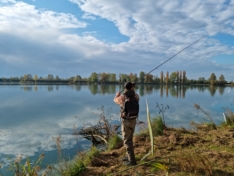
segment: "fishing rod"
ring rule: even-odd
[[[146,72],[145,77],[158,68],[173,58],[188,48],[196,43],[210,34],[211,33],[209,33],[205,35],[200,38],[189,45],[178,52],[172,56],[162,63],[147,73]],[[120,91],[122,92],[125,90]]]

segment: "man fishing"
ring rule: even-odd
[[[139,109],[139,98],[138,94],[135,93],[135,83],[130,82],[126,82],[124,87],[125,87],[124,93],[121,96],[121,92],[117,92],[114,98],[114,102],[119,105],[120,105],[121,110],[121,114],[120,114],[122,121],[122,129],[121,127],[122,132],[123,142],[126,149],[126,156],[121,160],[125,162],[124,164],[129,166],[136,165],[136,161],[134,153],[133,140],[133,135],[135,130],[136,122],[136,118],[138,117]]]

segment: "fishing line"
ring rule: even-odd
[[[209,33],[205,35],[200,38],[189,45],[178,52],[172,56],[162,63],[147,73],[146,73],[144,77],[145,77],[152,72],[157,69],[164,64],[179,54],[188,48],[196,43],[204,38],[210,34],[211,33]],[[122,92],[125,90],[120,91]]]
[[[172,56],[168,59],[153,69],[145,75],[145,76],[149,74],[164,64],[179,54],[191,46],[196,43],[210,34],[209,32],[207,35],[205,35],[192,43],[183,49],[179,51],[179,52]]]

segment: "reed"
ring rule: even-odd
[[[213,128],[217,130],[216,124],[214,122],[210,115],[201,108],[198,104],[194,104],[194,108],[199,110],[203,112],[210,120],[212,122]]]

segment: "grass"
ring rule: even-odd
[[[160,116],[156,116],[158,117],[152,118],[151,119],[152,132],[153,136],[159,136],[163,135],[164,127],[164,122],[163,124],[162,117]],[[135,135],[145,137],[149,137],[149,128],[147,127],[143,128],[142,128],[140,132],[137,134]]]
[[[41,154],[36,161],[36,162],[33,163],[29,158],[26,158],[26,160],[25,164],[22,164],[22,157],[21,155],[19,156],[14,160],[10,162],[8,169],[8,171],[13,171],[15,175],[16,176],[34,176],[38,175],[38,172],[42,170],[41,169],[40,165],[42,160],[44,159],[45,155],[43,154]],[[52,167],[50,166],[48,166],[44,171],[42,175],[45,176],[52,171]]]
[[[108,142],[108,150],[110,150],[114,149],[117,144],[123,140],[119,137],[120,136],[116,134],[116,135],[111,136]]]

